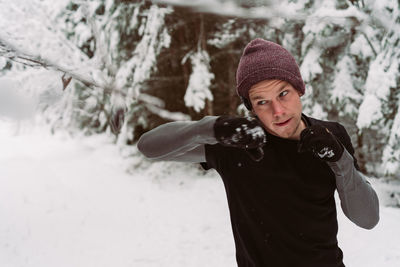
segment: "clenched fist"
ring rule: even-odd
[[[257,120],[253,118],[243,117],[224,116],[220,116],[216,121],[214,125],[214,133],[217,140],[221,145],[238,148],[245,149],[254,160],[259,161],[263,158],[263,152],[262,148],[266,142],[266,137],[265,133],[263,129]]]
[[[310,152],[316,157],[322,160],[327,161],[334,162],[338,161],[341,157],[344,151],[344,147],[336,137],[326,128],[320,125],[313,125],[303,130],[300,135],[300,140],[298,148],[298,152]]]

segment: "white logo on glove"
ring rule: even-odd
[[[331,158],[335,156],[335,155],[332,149],[327,148],[329,147],[323,147],[325,148],[321,149],[319,153],[317,153],[320,158],[322,159],[326,157],[327,158]]]

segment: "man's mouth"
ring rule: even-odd
[[[279,123],[275,123],[275,125],[282,127],[280,126],[286,126],[291,120],[291,118],[283,122]]]

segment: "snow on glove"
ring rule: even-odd
[[[234,147],[238,148],[245,149],[253,160],[259,161],[263,158],[264,154],[262,148],[266,142],[266,136],[262,128],[256,119],[251,118],[227,116],[220,116],[216,121],[214,125],[214,133],[216,138],[219,143],[225,146]]]
[[[336,137],[326,128],[320,125],[313,125],[303,130],[300,135],[300,140],[298,148],[298,152],[310,152],[316,157],[322,160],[327,161],[334,162],[338,161],[341,157],[344,151],[344,147]]]

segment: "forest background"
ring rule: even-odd
[[[165,122],[180,120],[196,120],[207,115],[238,114],[245,115],[246,111],[235,92],[235,71],[244,46],[254,38],[263,38],[279,43],[290,51],[298,61],[306,87],[306,94],[303,98],[304,113],[317,118],[339,121],[345,126],[351,136],[362,171],[366,174],[391,180],[400,180],[400,87],[400,26],[399,1],[345,0],[316,1],[310,0],[257,1],[227,0],[187,1],[59,0],[0,1],[0,72],[2,88],[0,95],[0,116],[14,118],[22,122],[33,116],[42,118],[53,130],[66,129],[73,135],[93,135],[106,132],[113,135],[118,146],[134,145],[141,134]]]
[[[372,230],[360,229],[345,217],[336,194],[339,227],[338,238],[346,266],[385,267],[399,266],[400,210],[400,98],[399,1],[393,0],[300,0],[296,1],[258,0],[165,0],[143,1],[99,0],[0,0],[0,266],[44,266],[144,266],[235,266],[235,251],[224,187],[215,170],[206,172],[196,164],[149,161],[136,149],[136,142],[141,134],[165,122],[181,120],[196,120],[206,115],[248,114],[235,93],[235,71],[244,46],[258,36],[284,45],[296,58],[307,86],[303,97],[304,113],[322,119],[336,120],[343,124],[350,134],[363,172],[367,175],[380,200],[380,223]]]

